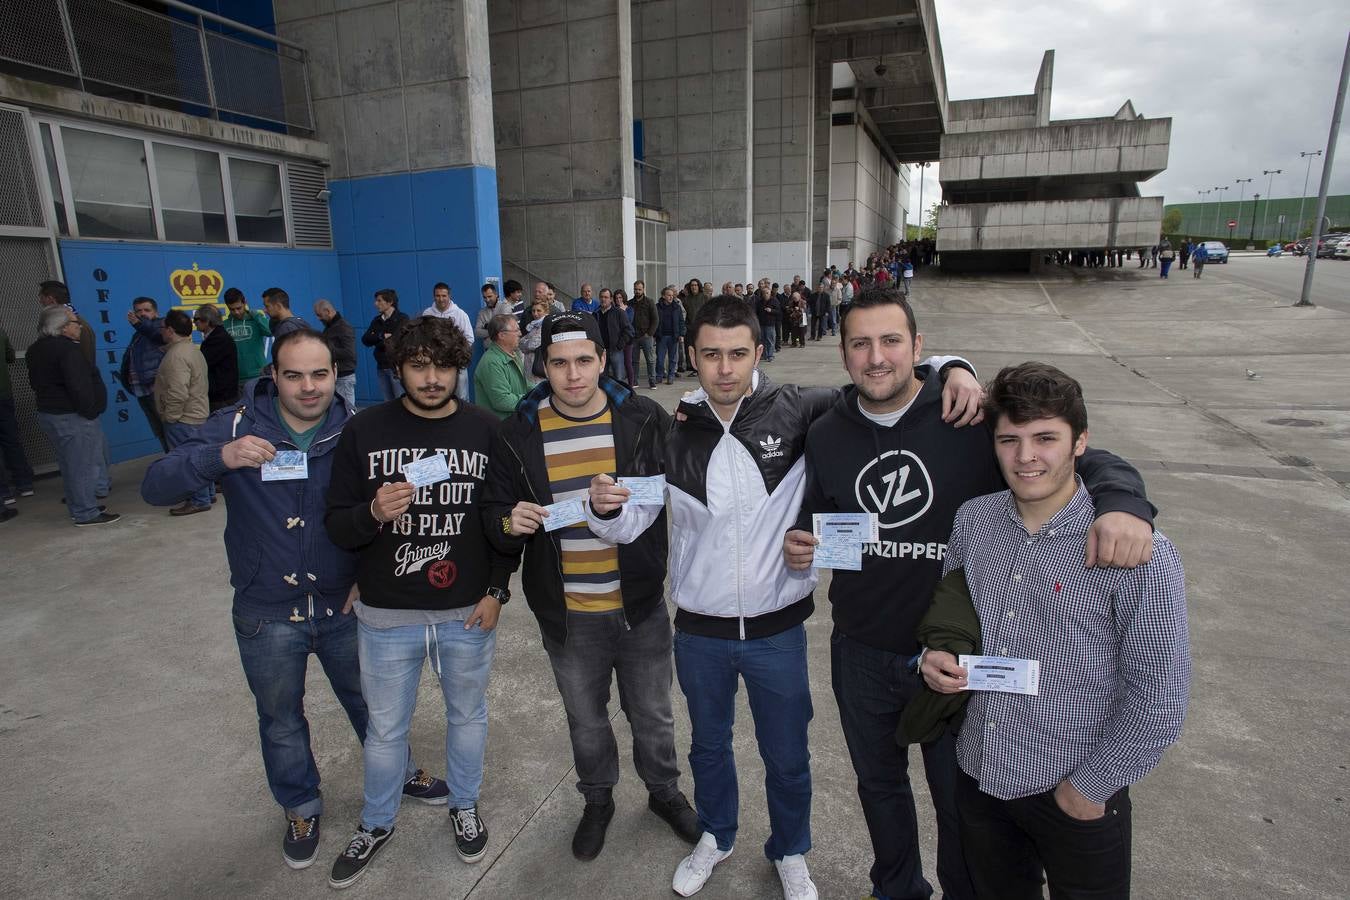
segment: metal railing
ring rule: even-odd
[[[662,208],[662,200],[660,180],[661,170],[640,160],[634,160],[634,179],[635,203],[641,206],[657,209]]]
[[[308,134],[314,131],[306,52],[300,45],[176,0],[157,0],[169,13],[158,12],[118,0],[24,0],[7,4],[0,21],[0,59],[74,80],[82,91],[164,105],[180,105],[184,112],[258,120]]]

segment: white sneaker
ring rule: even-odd
[[[704,832],[692,853],[681,861],[673,878],[672,887],[676,894],[687,897],[696,893],[704,886],[716,864],[731,855],[732,849],[724,851],[718,849],[715,837],[710,832]]]
[[[818,900],[817,888],[812,881],[803,855],[797,854],[775,861],[774,865],[778,872],[783,889],[784,900]]]

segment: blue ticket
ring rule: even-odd
[[[662,506],[665,502],[665,495],[666,479],[664,475],[643,477],[622,477],[618,479],[618,485],[628,489],[630,493],[627,503],[631,505],[645,505]]]
[[[549,513],[544,519],[544,530],[550,532],[586,521],[584,502],[579,497],[567,500],[548,505],[543,508]]]
[[[403,465],[402,470],[407,482],[417,487],[438,483],[451,477],[448,467],[447,459],[444,453],[437,453],[436,455],[423,458]]]
[[[307,453],[299,450],[278,450],[271,461],[263,463],[261,467],[261,480],[266,481],[300,480],[307,479]]]
[[[838,569],[854,571],[862,571],[862,542],[840,538],[821,539],[815,548],[812,564],[813,569]]]

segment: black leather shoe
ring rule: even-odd
[[[590,861],[597,857],[603,848],[607,829],[615,811],[615,803],[611,800],[603,804],[587,803],[582,818],[575,831],[572,844],[573,855],[579,860]]]
[[[658,800],[654,795],[649,795],[648,808],[669,824],[677,836],[691,844],[697,844],[703,833],[696,813],[683,793],[678,792],[669,800]]]

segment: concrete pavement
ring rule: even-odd
[[[1195,675],[1190,717],[1182,741],[1135,791],[1134,896],[1146,898],[1342,898],[1350,892],[1343,842],[1348,824],[1350,682],[1344,664],[1350,597],[1342,567],[1350,499],[1350,314],[1333,309],[1292,310],[1284,299],[1233,280],[1127,268],[1029,277],[946,278],[920,271],[915,302],[929,352],[964,352],[988,378],[1001,365],[1040,357],[1079,377],[1087,393],[1093,444],[1117,450],[1143,468],[1162,528],[1182,551],[1188,574]],[[117,526],[75,532],[64,516],[58,480],[45,480],[0,532],[0,799],[9,854],[6,894],[17,897],[331,897],[325,874],[360,812],[360,749],[321,674],[310,672],[309,717],[325,787],[324,837],[317,866],[298,874],[283,867],[278,846],[283,820],[266,791],[257,745],[256,720],[230,632],[229,593],[220,536],[225,509],[181,520],[141,504],[136,493],[145,462],[118,465],[110,508],[125,515]],[[404,807],[396,839],[351,896],[665,898],[676,861],[688,850],[652,815],[626,758],[609,843],[600,859],[584,866],[571,858],[568,843],[580,807],[561,705],[528,608],[517,600],[504,612],[490,694],[491,730],[482,808],[492,834],[487,859],[473,867],[458,862],[443,809]],[[815,849],[808,858],[823,899],[865,895],[870,852],[829,684],[827,607],[808,623],[816,717],[812,729]],[[776,877],[759,850],[767,834],[760,765],[743,700],[736,746],[741,777],[741,840],[701,895],[710,898],[779,897]],[[832,385],[845,380],[834,344],[785,351],[765,370],[778,379]],[[441,773],[441,703],[428,677],[412,734],[418,762]],[[916,755],[914,767],[926,866],[932,878],[933,826]],[[674,687],[680,754],[689,746],[683,698]],[[654,395],[673,405],[677,388],[662,387]],[[614,720],[623,747],[627,725]]]

